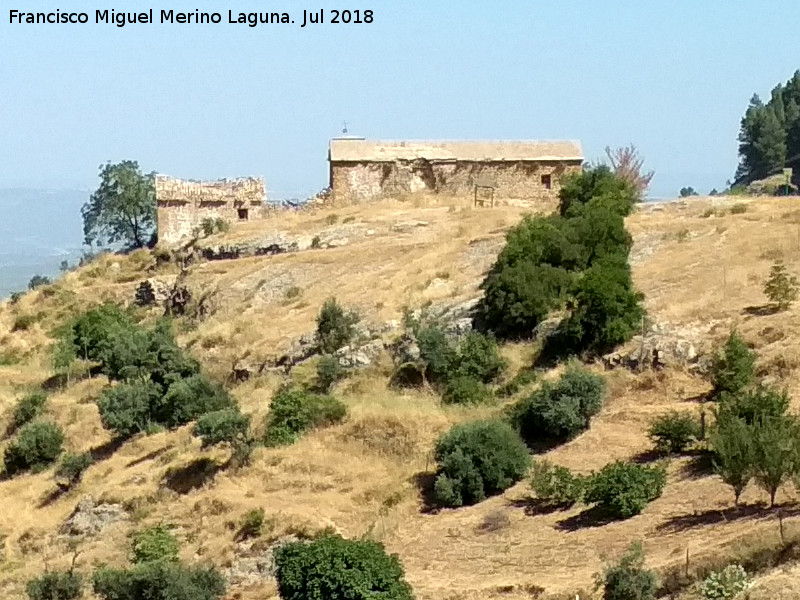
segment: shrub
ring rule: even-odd
[[[532,472],[531,487],[537,498],[544,504],[559,507],[570,507],[582,501],[586,488],[586,478],[573,475],[569,469],[553,464],[546,460],[534,462]]]
[[[38,274],[36,274],[29,280],[28,287],[29,290],[33,290],[37,288],[46,285],[50,285],[51,281],[48,277]]]
[[[333,355],[324,355],[319,360],[316,367],[316,374],[315,389],[321,393],[328,393],[336,382],[343,378],[345,372],[339,363],[338,358]]]
[[[5,470],[9,477],[26,470],[38,471],[45,468],[56,460],[61,453],[64,440],[63,430],[56,424],[49,422],[34,422],[26,425],[19,430],[17,437],[5,448],[4,461]]]
[[[240,541],[257,537],[262,534],[261,533],[265,518],[265,513],[263,508],[249,510],[245,515],[242,524],[238,532],[237,537]]]
[[[700,593],[705,600],[732,600],[747,591],[752,585],[752,581],[743,567],[737,564],[732,564],[718,571],[712,572],[702,583],[700,587]]]
[[[327,354],[331,354],[350,343],[355,335],[355,325],[359,322],[359,317],[355,312],[347,311],[333,298],[329,298],[324,303],[317,318],[317,324],[316,337],[320,352]]]
[[[93,578],[93,592],[104,600],[139,600],[143,598],[150,600],[219,600],[225,594],[226,586],[224,577],[213,567],[189,567],[169,561],[153,561],[137,565],[130,569],[124,570],[101,568],[96,571]]]
[[[419,328],[416,334],[417,343],[420,351],[420,358],[424,364],[425,377],[430,383],[440,384],[446,381],[452,371],[458,357],[456,350],[449,341],[443,330],[439,326],[432,325],[425,327]]]
[[[598,165],[564,178],[559,193],[560,204],[559,208],[561,215],[565,216],[598,198],[603,198],[621,216],[628,216],[640,197],[640,193],[634,182],[618,175],[606,165]]]
[[[755,353],[750,350],[736,332],[732,331],[720,352],[715,355],[711,370],[711,378],[713,386],[713,398],[718,399],[721,394],[727,393],[735,395],[749,387],[753,381],[755,373]]]
[[[30,600],[74,600],[81,597],[83,592],[83,583],[80,575],[71,571],[52,571],[44,573],[41,577],[34,578],[27,583],[26,590],[28,596]]]
[[[748,208],[747,203],[735,203],[730,209],[731,214],[742,214],[747,212]]]
[[[537,378],[537,375],[535,371],[526,369],[520,372],[509,381],[498,389],[496,393],[501,397],[509,397],[515,395],[522,388],[535,382]]]
[[[12,332],[23,331],[27,331],[36,323],[37,319],[37,315],[27,314],[23,314],[16,316],[12,325]]]
[[[153,420],[170,428],[176,427],[187,423],[207,413],[234,408],[234,401],[223,387],[202,374],[197,374],[186,378],[179,379],[170,385],[153,414]]]
[[[206,413],[199,418],[194,428],[194,435],[199,436],[202,440],[203,447],[224,443],[235,444],[246,441],[249,436],[250,416],[240,413],[238,409],[228,408],[222,410]]]
[[[588,428],[591,418],[599,412],[605,392],[604,378],[572,364],[555,384],[544,382],[541,387],[528,397],[522,399],[512,406],[510,414],[511,421],[529,446],[536,447],[541,444],[561,443],[572,438]]]
[[[606,569],[602,579],[604,600],[655,600],[658,586],[658,578],[654,572],[644,568],[644,553],[640,543],[634,543],[616,565],[611,566]]]
[[[403,569],[396,555],[388,555],[380,543],[367,540],[356,541],[343,539],[339,536],[325,536],[309,543],[291,542],[276,549],[274,554],[279,593],[282,600],[302,600],[332,598],[346,598],[350,600],[372,600],[378,598],[386,600],[413,600],[412,589],[404,579]]]
[[[168,528],[162,525],[157,525],[133,533],[132,548],[132,563],[139,564],[157,561],[164,561],[177,562],[179,550],[178,541]]]
[[[680,454],[695,440],[700,437],[700,427],[694,416],[685,412],[672,411],[656,418],[651,424],[649,431],[649,436],[654,442],[658,451],[670,454]]]
[[[742,419],[748,424],[752,424],[764,418],[781,416],[785,414],[790,404],[790,399],[786,390],[779,390],[763,385],[758,386],[733,394],[725,393],[720,396],[717,414],[717,420],[722,421],[732,417]]]
[[[789,274],[784,264],[780,260],[771,267],[770,275],[764,286],[764,293],[772,303],[776,305],[779,310],[785,310],[797,299],[800,286],[796,276]]]
[[[485,383],[490,383],[496,380],[502,373],[506,365],[505,360],[500,356],[497,344],[494,338],[475,332],[469,332],[459,344],[457,362],[455,369],[455,375],[462,377],[467,377]]]
[[[336,398],[325,395],[314,394],[297,387],[283,387],[276,394],[272,400],[269,413],[266,420],[265,435],[265,445],[274,446],[290,444],[297,440],[305,432],[313,428],[326,426],[343,420],[347,413],[346,406]]]
[[[524,477],[530,464],[530,457],[527,449],[514,430],[506,424],[498,421],[482,421],[454,426],[436,442],[435,457],[438,467],[433,496],[440,505],[454,507],[477,503],[489,496],[500,493]]]
[[[13,427],[19,428],[28,423],[40,415],[43,411],[48,396],[43,392],[34,392],[23,397],[17,404],[14,410],[13,417]]]
[[[128,438],[138,433],[148,431],[154,423],[153,418],[153,407],[158,403],[162,396],[161,390],[155,383],[149,382],[124,383],[107,388],[101,394],[97,401],[101,421],[104,427],[112,431],[120,438]]]
[[[476,404],[486,401],[490,396],[488,388],[482,382],[467,376],[457,376],[447,382],[442,393],[442,401],[446,404]]]
[[[625,519],[640,513],[649,502],[661,496],[666,480],[665,470],[659,466],[650,467],[621,461],[617,461],[610,464],[591,476],[587,489],[586,500],[592,503],[597,503],[610,517]]]
[[[96,362],[102,362],[107,355],[112,335],[128,330],[133,329],[136,325],[130,313],[111,303],[105,303],[93,309],[86,311],[70,322],[58,332],[60,337],[75,345],[77,355],[84,359]]]
[[[90,453],[67,453],[62,459],[55,473],[56,478],[66,481],[65,486],[69,488],[79,483],[85,471],[93,462],[92,457]]]

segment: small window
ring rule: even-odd
[[[552,186],[552,179],[550,174],[545,174],[541,176],[541,183],[545,189],[550,190]]]
[[[239,220],[248,220],[249,215],[248,214],[248,209],[245,209],[241,208],[237,210]]]

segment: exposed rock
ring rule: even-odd
[[[624,348],[603,357],[605,365],[609,368],[621,366],[636,370],[651,368],[676,367],[687,366],[696,360],[698,355],[694,345],[688,340],[655,332],[651,332],[643,336],[635,336]]]
[[[87,496],[80,501],[70,517],[62,525],[59,531],[63,534],[75,536],[86,535],[97,535],[108,526],[127,518],[127,514],[124,508],[118,504],[97,504],[91,496]]]
[[[335,353],[341,366],[345,368],[361,368],[370,366],[378,357],[384,349],[384,343],[380,340],[373,340],[359,347],[353,348],[349,346],[342,348]]]
[[[274,577],[275,571],[274,550],[288,543],[300,541],[298,537],[290,535],[277,540],[266,549],[260,552],[252,552],[254,542],[244,543],[238,545],[243,554],[236,558],[230,568],[225,572],[229,585],[240,585],[247,586],[261,584],[270,580]]]
[[[344,246],[349,244],[349,238],[345,237],[335,238],[325,241],[321,241],[321,247],[326,248],[335,248]]]
[[[445,334],[456,337],[463,337],[472,331],[473,327],[473,320],[469,317],[463,317],[449,322],[445,324],[444,328]]]
[[[543,320],[537,325],[533,332],[534,339],[543,340],[548,338],[555,334],[562,320],[562,316],[556,316],[554,317],[550,317]]]
[[[400,222],[394,224],[390,227],[391,231],[399,233],[407,233],[412,231],[417,228],[430,226],[428,222],[415,220],[406,221]]]
[[[136,290],[134,302],[140,306],[146,306],[163,305],[169,297],[172,288],[176,279],[167,280],[158,278],[150,278],[141,282]]]

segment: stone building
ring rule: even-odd
[[[157,205],[157,227],[159,243],[170,245],[177,243],[191,236],[193,231],[206,219],[222,219],[229,222],[250,220],[260,218],[265,215],[267,209],[265,201],[265,186],[263,178],[243,178],[205,182],[177,179],[157,174],[155,181],[155,189]]]
[[[360,203],[384,197],[396,197],[412,193],[427,193],[474,197],[476,201],[525,206],[547,210],[556,207],[561,178],[567,173],[580,171],[583,161],[580,143],[575,141],[377,141],[360,138],[337,138],[330,141],[329,150],[329,172],[332,200],[334,204]]]

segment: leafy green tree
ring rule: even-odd
[[[601,198],[606,202],[614,206],[617,213],[622,216],[629,215],[634,206],[641,198],[641,192],[638,186],[628,178],[619,176],[607,165],[597,165],[584,168],[581,173],[569,176],[564,179],[559,193],[560,203],[560,212],[561,216],[567,216],[594,199]]]
[[[198,419],[193,433],[201,438],[204,447],[223,443],[234,444],[248,440],[249,435],[250,417],[241,413],[238,409],[228,408],[204,414]]]
[[[153,421],[169,428],[175,428],[190,422],[207,413],[231,409],[235,406],[233,399],[221,385],[213,381],[204,374],[197,374],[179,379],[170,385],[163,396],[153,408],[152,415]]]
[[[736,417],[730,417],[717,422],[716,426],[711,431],[709,441],[713,454],[713,463],[715,472],[721,477],[724,482],[732,487],[735,495],[734,501],[737,506],[741,494],[754,475],[754,442],[751,429],[743,419]]]
[[[724,394],[721,398],[717,411],[717,421],[723,422],[730,417],[738,418],[750,425],[764,418],[784,416],[789,407],[790,399],[787,391],[777,389],[761,384],[735,394]]]
[[[533,464],[531,480],[531,487],[538,500],[548,505],[561,508],[568,508],[582,501],[586,492],[588,478],[575,475],[565,467],[554,465],[547,460],[541,460]]]
[[[330,392],[335,383],[344,377],[345,372],[336,356],[327,354],[321,357],[316,366],[316,374],[315,389],[321,393],[326,394]]]
[[[279,593],[282,600],[318,600],[338,598],[352,600],[413,600],[412,589],[405,580],[402,566],[397,556],[387,554],[382,544],[368,540],[347,540],[337,535],[327,535],[308,543],[292,542],[280,546],[274,553]]]
[[[683,198],[695,196],[699,195],[693,187],[689,186],[690,187],[685,187],[681,188],[680,193],[680,197]]]
[[[632,543],[626,553],[617,564],[609,566],[605,571],[601,579],[604,600],[655,600],[659,583],[656,574],[644,567],[644,553],[641,543]]]
[[[505,360],[500,356],[498,346],[494,338],[477,332],[469,332],[458,346],[456,363],[453,367],[454,375],[475,380],[482,383],[491,383],[499,378],[506,366]]]
[[[121,438],[127,438],[139,433],[148,431],[154,424],[152,407],[158,403],[162,395],[161,390],[155,383],[147,382],[125,383],[107,388],[101,394],[97,402],[102,424]]]
[[[784,482],[797,474],[800,467],[800,430],[796,418],[785,416],[759,418],[751,427],[753,436],[753,469],[756,482],[770,495],[770,506],[774,505],[777,491]]]
[[[93,578],[93,592],[103,600],[140,600],[146,598],[150,600],[220,600],[226,592],[225,578],[213,567],[188,567],[172,561],[156,560],[135,565],[129,569],[115,569],[104,567],[97,570]]]
[[[750,386],[754,380],[755,372],[755,353],[750,350],[736,331],[731,331],[721,351],[717,353],[713,362],[711,372],[711,377],[713,388],[712,395],[716,400],[723,394],[738,394]]]
[[[779,310],[786,310],[797,299],[800,288],[797,277],[787,272],[786,266],[781,261],[777,261],[771,268],[770,275],[764,286],[764,293],[773,304],[777,306]]]
[[[521,479],[526,473],[530,464],[530,456],[526,447],[515,431],[505,423],[498,421],[481,421],[454,426],[437,441],[434,454],[438,468],[434,488],[434,497],[441,506],[455,507],[474,504],[503,491]]]
[[[625,519],[640,514],[647,504],[661,495],[666,481],[665,469],[661,466],[647,466],[621,461],[616,461],[605,466],[598,472],[592,475],[587,486],[586,501],[592,503],[596,503],[611,517]]]
[[[165,525],[157,525],[134,532],[132,539],[132,563],[141,564],[156,561],[178,562],[179,545],[177,539]]]
[[[47,277],[39,274],[35,274],[30,280],[28,284],[28,289],[33,290],[40,287],[51,284],[51,280]]]
[[[356,332],[355,327],[359,320],[357,313],[344,309],[335,298],[329,298],[324,303],[317,318],[316,340],[320,351],[324,354],[331,354],[350,343],[353,339]]]
[[[108,163],[99,167],[100,185],[82,208],[85,243],[90,246],[94,244],[102,246],[119,243],[130,248],[141,248],[148,244],[154,231],[156,215],[156,203],[153,173],[146,175],[142,173],[137,162],[126,160],[116,164]]]
[[[4,458],[5,471],[7,475],[12,476],[25,470],[40,471],[54,462],[62,452],[64,439],[63,430],[56,424],[45,421],[31,422],[20,429],[15,439],[10,442],[5,449]]]
[[[26,591],[30,600],[75,600],[81,597],[83,593],[83,582],[80,574],[71,571],[49,571],[40,576],[29,581],[26,586]]]

